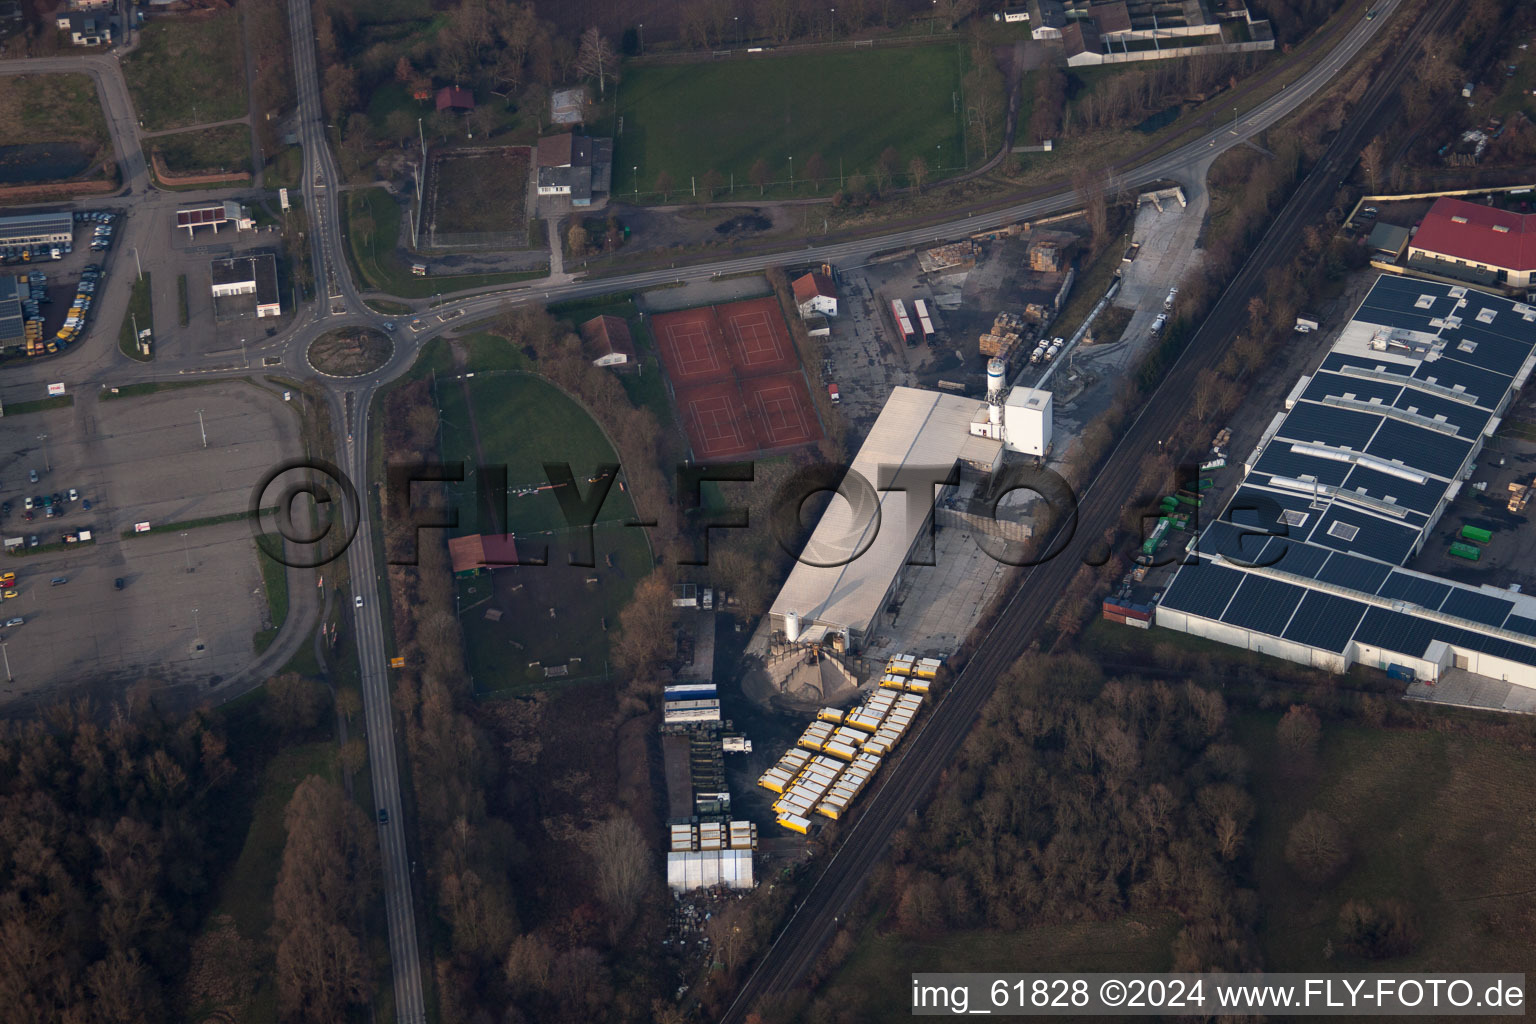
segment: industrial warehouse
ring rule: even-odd
[[[853,462],[842,500],[835,500],[825,511],[770,610],[770,628],[784,634],[790,643],[826,641],[852,652],[864,649],[890,594],[897,588],[914,547],[933,523],[932,469],[941,466],[940,476],[958,463],[986,475],[999,466],[1005,449],[1039,456],[1049,448],[1051,437],[1050,393],[1027,388],[1005,389],[1003,364],[996,362],[989,369],[988,402],[908,387],[895,387]],[[919,494],[915,474],[923,475],[931,494]],[[941,499],[956,489],[947,484],[940,493]]]
[[[1376,282],[1315,373],[1300,380],[1246,462],[1244,480],[1220,518],[1205,529],[1189,561],[1179,568],[1156,609],[1156,624],[1339,673],[1358,663],[1382,669],[1401,679],[1436,682],[1453,670],[1525,687],[1536,687],[1536,597],[1491,586],[1473,587],[1401,567],[1422,551],[1439,518],[1471,478],[1479,454],[1536,363],[1536,307],[1461,287],[1384,276]],[[1486,543],[1491,533],[1468,525],[1459,536]],[[1449,553],[1476,560],[1478,548],[1459,542]]]
[[[59,246],[70,243],[74,228],[74,217],[68,210],[59,212],[26,214],[0,217],[0,249]]]

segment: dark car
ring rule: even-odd
[[[119,591],[124,589],[125,585],[125,579],[120,577],[114,579],[114,589]]]
[[[5,502],[0,505],[0,514],[4,514],[8,515],[12,510],[12,506],[10,502]]]
[[[377,817],[380,824],[387,824],[389,820],[387,809],[379,808]]]

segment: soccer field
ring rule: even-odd
[[[655,191],[657,178],[664,170],[673,177],[675,193],[688,190],[690,177],[716,170],[727,187],[733,174],[738,195],[758,195],[749,173],[758,158],[765,160],[774,191],[787,191],[792,166],[801,192],[810,156],[820,154],[824,167],[823,193],[837,187],[840,159],[843,174],[873,173],[880,154],[889,146],[900,154],[898,182],[904,184],[908,161],[920,154],[936,179],[963,170],[961,81],[968,59],[960,46],[950,43],[929,46],[852,50],[810,55],[745,57],[711,63],[644,67],[629,70],[620,87],[613,181],[614,196]]]

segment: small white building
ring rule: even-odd
[[[255,224],[249,213],[239,202],[228,200],[176,210],[176,228],[188,230],[190,238],[198,228],[212,227],[216,235],[221,226],[232,225],[238,230],[251,230]]]
[[[804,320],[816,315],[835,317],[838,311],[838,298],[835,285],[829,276],[818,271],[805,274],[792,283],[794,298],[800,315]]]
[[[222,319],[231,319],[250,314],[252,301],[256,318],[276,317],[282,313],[277,282],[275,258],[269,252],[212,261],[210,267],[211,287],[216,309],[216,316]]]
[[[1030,455],[1043,456],[1052,444],[1053,420],[1053,407],[1052,392],[1043,389],[1014,388],[1009,394],[1004,405],[1005,438],[1008,449]]]

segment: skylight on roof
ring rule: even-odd
[[[1277,521],[1286,526],[1292,528],[1301,528],[1305,525],[1309,517],[1307,513],[1295,510],[1283,510]]]
[[[1421,294],[1415,302],[1415,308],[1422,309],[1431,308],[1437,296],[1430,294]]]
[[[1476,320],[1481,323],[1488,324],[1493,322],[1497,314],[1496,310],[1490,307],[1485,307],[1476,315]]]
[[[1351,524],[1336,521],[1329,526],[1327,534],[1346,543],[1354,541],[1358,533],[1358,527]]]
[[[1467,289],[1463,286],[1453,286],[1448,291],[1448,295],[1453,298],[1460,299],[1467,295]]]
[[[1494,225],[1492,229],[1493,231],[1501,233],[1509,233],[1510,229],[1507,225]]]
[[[1453,215],[1451,218],[1452,222],[1460,224],[1467,224],[1468,220],[1465,216],[1459,215]]]
[[[1477,342],[1469,339],[1462,339],[1457,346],[1458,350],[1470,354],[1476,351]]]

